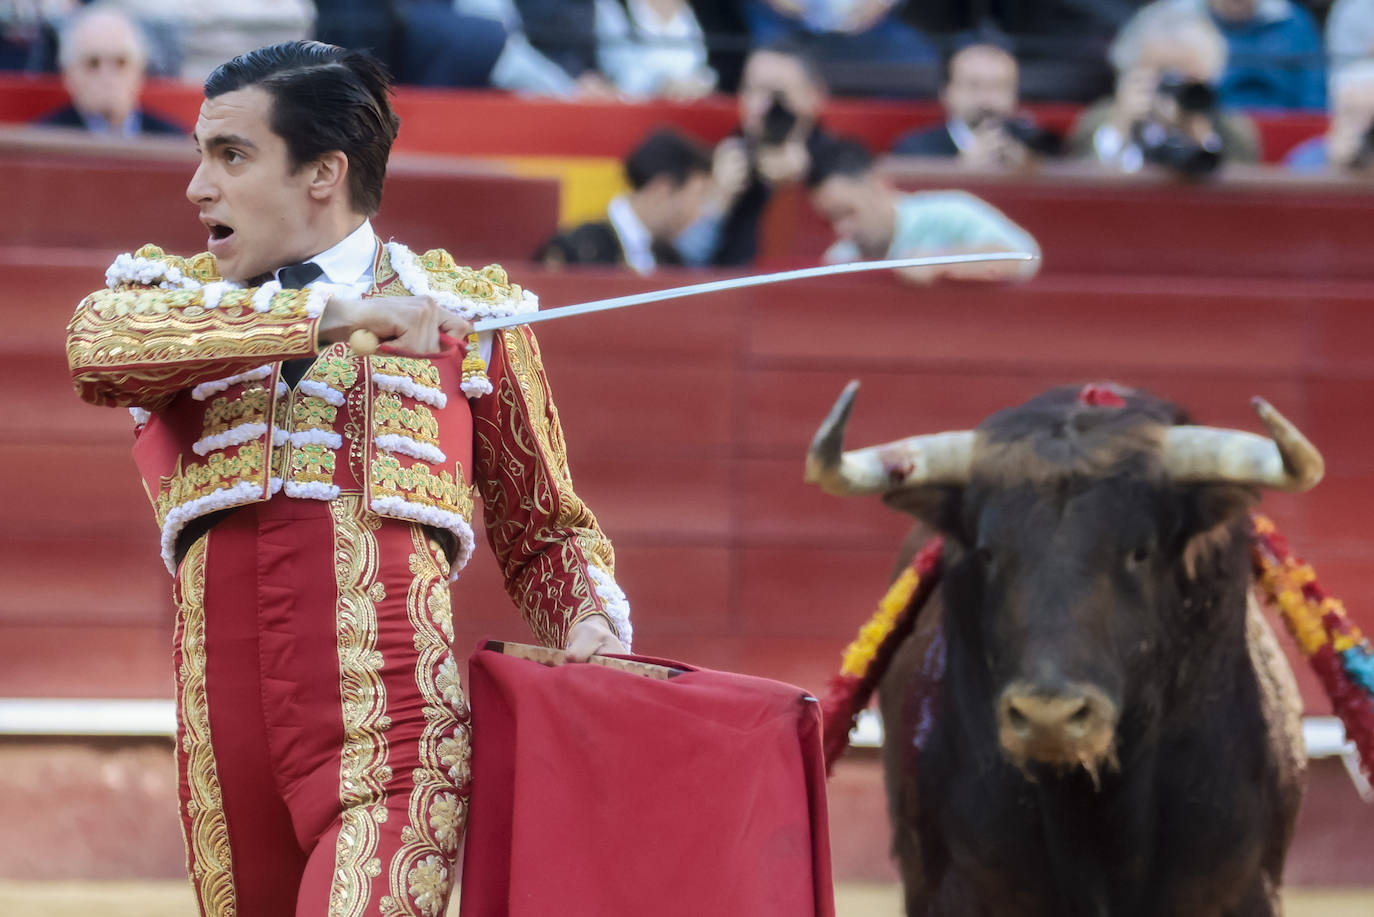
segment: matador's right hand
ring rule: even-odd
[[[353,298],[331,297],[321,316],[319,330],[320,339],[329,343],[347,340],[356,330],[369,330],[381,341],[390,343],[400,350],[417,354],[437,353],[441,349],[440,333],[462,338],[472,332],[472,325],[466,320],[443,309],[429,296],[386,296],[361,299]]]

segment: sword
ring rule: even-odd
[[[704,282],[552,308],[535,312],[480,320],[473,323],[474,330],[480,332],[574,316],[723,291],[811,278],[877,270],[987,262],[1034,261],[1038,256],[1025,252],[995,252],[971,254],[894,259],[835,264]]]
[[[710,281],[598,300],[496,318],[483,319],[473,323],[474,331],[481,332],[663,301],[724,291],[811,278],[879,270],[992,262],[1033,261],[1039,257],[1031,253],[1006,251],[879,260],[827,265]],[[350,336],[349,343],[359,354],[366,355],[375,352],[379,345],[376,335],[365,329],[358,329]]]

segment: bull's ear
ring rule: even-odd
[[[961,524],[964,490],[961,486],[945,485],[924,485],[888,491],[882,498],[885,505],[893,509],[909,514],[939,532],[957,538],[961,537]]]
[[[1186,511],[1182,534],[1184,543],[1182,555],[1189,577],[1195,576],[1200,564],[1231,543],[1233,528],[1259,499],[1257,491],[1250,487],[1232,484],[1210,484],[1192,488],[1185,503]]]

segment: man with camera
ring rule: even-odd
[[[800,183],[806,175],[814,147],[825,136],[818,122],[828,96],[820,66],[801,45],[784,42],[754,50],[746,61],[738,94],[739,127],[717,145],[713,157],[711,190],[703,217],[676,241],[686,264],[725,266],[750,264],[757,255],[759,221],[775,187]]]
[[[1141,10],[1123,27],[1108,53],[1118,75],[1115,94],[1084,111],[1070,137],[1070,150],[1118,171],[1137,172],[1149,162],[1189,177],[1210,174],[1224,161],[1253,162],[1259,159],[1258,135],[1249,119],[1220,109],[1215,87],[1226,65],[1227,51],[1225,40],[1208,16],[1185,8],[1154,5]]]
[[[1018,114],[1019,67],[1007,41],[990,33],[974,33],[957,39],[946,57],[943,70],[944,80],[939,96],[947,118],[942,125],[911,131],[899,137],[891,149],[893,154],[958,158],[961,165],[979,169],[1020,169],[1036,155],[1057,153],[1058,138]]]

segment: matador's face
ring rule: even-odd
[[[208,99],[203,103],[194,136],[202,160],[187,188],[188,199],[197,206],[209,233],[208,250],[216,257],[221,277],[244,282],[316,253],[324,248],[315,237],[313,216],[319,205],[311,186],[315,171],[308,165],[292,170],[285,141],[270,128],[272,98],[266,90],[251,86]]]

